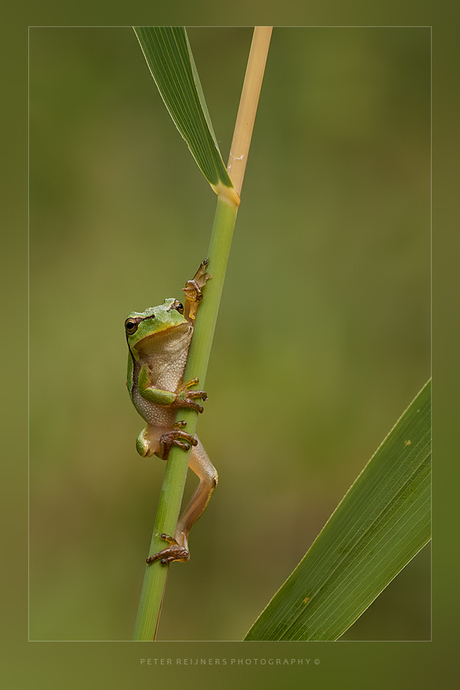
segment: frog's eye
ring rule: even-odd
[[[185,313],[184,312],[184,308],[182,304],[177,300],[173,300],[175,301],[172,301],[167,311],[169,312],[172,309],[176,310],[181,314]]]
[[[138,328],[139,322],[139,320],[131,318],[127,318],[125,322],[125,327],[127,335],[131,335],[135,333]]]

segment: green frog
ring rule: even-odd
[[[185,432],[186,421],[175,421],[178,408],[191,408],[202,414],[204,408],[197,400],[205,401],[208,397],[205,391],[191,389],[200,382],[196,377],[184,383],[183,379],[198,306],[203,296],[203,289],[210,276],[206,271],[209,260],[205,259],[192,279],[185,283],[185,305],[173,298],[166,299],[163,304],[147,309],[143,312],[132,312],[124,322],[129,352],[127,385],[132,402],[147,425],[139,435],[136,444],[137,451],[143,458],[155,455],[162,459],[167,460],[171,447],[176,446],[188,451],[191,447],[189,466],[199,478],[199,484],[179,520],[173,537],[162,533],[161,538],[169,543],[168,547],[149,557],[146,563],[152,563],[159,559],[164,566],[173,561],[187,562],[190,557],[188,538],[191,528],[207,507],[218,481],[218,475],[198,437]]]

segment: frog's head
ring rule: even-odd
[[[189,331],[190,325],[184,316],[184,307],[177,299],[169,298],[161,305],[150,308],[141,313],[135,312],[131,312],[125,322],[125,328],[128,344],[131,350],[135,349],[138,350],[149,349],[150,342],[155,340],[155,336],[179,334],[184,331]]]

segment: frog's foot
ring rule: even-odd
[[[212,276],[205,270],[210,260],[207,257],[201,264],[193,279],[187,281],[184,289],[186,301],[185,317],[189,322],[193,323],[195,318],[199,303],[203,296],[202,289],[205,285],[205,284]]]
[[[197,446],[197,440],[190,434],[182,430],[186,425],[185,420],[180,420],[174,424],[171,429],[163,434],[160,439],[160,446],[162,451],[161,455],[162,459],[167,460],[171,447],[174,445],[186,451],[190,450],[191,446]]]
[[[202,406],[195,402],[195,398],[200,398],[204,401],[207,400],[207,394],[205,391],[189,390],[191,386],[196,385],[200,380],[196,377],[183,383],[176,394],[175,406],[191,408],[201,413],[205,410]]]
[[[146,559],[147,565],[159,560],[163,566],[174,561],[187,562],[190,558],[189,551],[184,547],[180,546],[174,538],[166,534],[162,533],[160,537],[171,545]]]

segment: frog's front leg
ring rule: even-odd
[[[203,407],[194,401],[197,397],[203,400],[207,400],[207,395],[205,391],[193,390],[188,389],[199,382],[198,378],[192,379],[180,385],[176,392],[169,391],[155,388],[150,383],[150,379],[147,367],[142,366],[138,379],[138,388],[140,393],[143,398],[157,405],[164,406],[169,406],[185,408],[191,408],[201,413],[203,412]]]
[[[176,560],[183,562],[189,560],[190,556],[188,545],[188,536],[192,527],[205,510],[218,482],[218,475],[199,439],[195,437],[197,444],[192,450],[189,462],[189,466],[198,477],[200,482],[185,509],[178,523],[173,537],[162,533],[160,537],[171,545],[147,558],[146,562],[150,564],[158,560],[164,565]]]
[[[209,259],[207,257],[201,264],[193,278],[193,279],[187,281],[185,287],[183,290],[185,294],[185,311],[184,316],[192,325],[195,319],[199,304],[203,296],[202,289],[208,280],[212,278],[211,274],[206,272],[206,268],[209,263]]]

